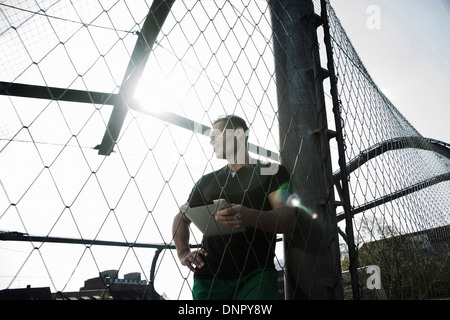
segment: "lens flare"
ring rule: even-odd
[[[314,212],[302,204],[300,197],[294,192],[291,190],[288,183],[286,183],[280,186],[280,187],[276,192],[275,196],[277,201],[279,201],[285,204],[290,207],[295,207],[300,209],[306,213],[313,219],[317,219],[318,215],[318,214]]]

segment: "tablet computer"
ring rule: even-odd
[[[219,199],[214,201],[211,203],[191,204],[183,205],[180,209],[181,213],[185,214],[194,224],[205,236],[217,236],[240,232],[245,231],[245,228],[236,228],[227,226],[216,220],[214,216],[219,209],[229,206],[228,202],[224,199]]]

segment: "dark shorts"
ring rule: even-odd
[[[278,288],[277,285],[278,272],[272,269],[268,270],[258,269],[245,276],[235,279],[198,279],[194,278],[193,291],[193,299],[196,300],[274,300],[276,297]]]

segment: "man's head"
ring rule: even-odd
[[[245,133],[246,132],[248,131],[248,127],[246,123],[242,118],[235,115],[229,115],[225,116],[222,116],[217,119],[213,122],[213,126],[217,124],[218,123],[222,122],[224,126],[228,129],[232,129],[235,130],[239,128],[239,127],[243,129]]]
[[[220,158],[240,162],[245,160],[245,155],[247,151],[248,130],[249,130],[245,120],[235,115],[221,116],[213,122],[213,128],[210,135],[210,143],[213,147],[217,158]],[[227,143],[227,141],[232,141],[232,143]]]

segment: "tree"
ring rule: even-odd
[[[427,230],[406,234],[400,234],[395,225],[388,225],[385,220],[375,218],[361,220],[358,241],[363,244],[358,249],[358,258],[360,266],[379,265],[381,272],[381,280],[385,291],[389,299],[425,299],[446,297],[450,296],[449,288],[450,270],[448,263],[449,253],[445,246],[435,245],[430,242],[428,234],[434,230]],[[348,258],[344,257],[342,264],[342,270],[348,269]],[[375,239],[370,242],[364,239]]]

